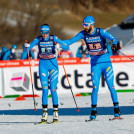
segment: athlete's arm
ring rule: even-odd
[[[40,42],[39,41],[38,37],[36,38],[30,43],[30,47],[28,47],[29,51],[36,45]],[[20,58],[24,59],[28,56],[27,55],[28,52],[26,47],[24,47],[24,51],[22,57]]]
[[[102,36],[102,37],[106,39],[106,38],[112,41],[112,44],[117,45],[118,41],[114,36],[107,31],[103,29],[100,29],[100,33]]]
[[[3,59],[4,60],[10,60],[9,57],[11,53],[11,50],[9,50],[4,54]]]
[[[59,37],[54,36],[54,42],[59,43],[62,49],[69,50],[69,46],[63,42],[63,41],[58,38]]]
[[[30,44],[29,50],[30,50],[36,45],[40,42],[39,41],[38,37],[34,39]],[[25,46],[24,51],[25,52],[27,52],[27,48]]]
[[[71,45],[76,42],[80,40],[80,39],[84,39],[84,31],[80,31],[82,32],[79,32],[76,36],[71,39],[67,40],[63,40],[65,44],[66,43],[67,45]]]
[[[111,47],[107,40],[106,41],[107,45],[107,49],[110,56],[114,55],[113,54]]]

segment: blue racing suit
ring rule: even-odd
[[[39,51],[39,59],[40,57],[39,66],[39,75],[41,83],[42,89],[42,105],[47,105],[48,103],[48,79],[50,79],[50,89],[52,97],[53,105],[58,105],[58,98],[56,88],[57,90],[58,74],[59,74],[58,65],[55,52],[55,42],[59,43],[63,49],[67,50],[69,49],[68,45],[67,45],[62,41],[60,39],[53,35],[48,35],[47,39],[46,39],[41,36],[39,36],[32,41],[30,45],[29,50],[30,50],[36,45],[38,45]],[[27,49],[26,48],[24,49],[26,56],[27,54]]]
[[[92,34],[88,33],[84,30],[78,33],[76,36],[69,40],[64,40],[64,42],[68,45],[70,45],[77,41],[81,39],[84,39],[86,43],[86,45],[88,49],[91,59],[91,75],[93,86],[92,96],[91,97],[92,105],[97,105],[97,92],[98,94],[100,79],[102,71],[103,72],[109,89],[110,91],[113,102],[114,103],[118,103],[118,100],[116,91],[114,85],[114,77],[113,68],[111,63],[110,54],[108,54],[107,50],[107,46],[106,39],[108,39],[112,41],[112,45],[113,44],[117,45],[118,41],[118,40],[105,30],[101,28],[95,28],[93,33]]]
[[[5,54],[8,50],[6,47],[2,47],[2,52],[0,54],[0,60],[3,60],[3,58]]]
[[[4,55],[3,58],[3,60],[14,60],[18,57],[16,57],[16,53],[12,53],[12,52],[11,48],[10,50],[7,50]]]
[[[25,52],[22,52],[21,57],[22,60],[27,59],[28,59],[28,55],[25,54]],[[34,54],[30,49],[29,54],[30,58],[34,59]]]

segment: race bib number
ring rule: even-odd
[[[41,53],[52,53],[52,48],[41,48]]]
[[[96,43],[94,44],[88,44],[90,49],[90,50],[95,49],[97,49],[101,48],[101,44],[100,43]]]

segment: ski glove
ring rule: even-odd
[[[55,46],[57,50],[58,49],[62,46],[61,45],[57,43]]]
[[[114,52],[118,50],[117,45],[115,44],[113,44],[111,49],[113,50],[111,51],[115,51]]]
[[[26,48],[30,47],[30,44],[28,43],[24,43],[24,45]]]

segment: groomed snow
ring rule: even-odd
[[[33,105],[33,100],[32,98],[28,98],[27,97],[25,101],[15,101],[14,102],[15,98],[9,98],[11,99],[4,98],[0,100],[0,133],[3,134],[89,134],[134,134],[134,94],[133,92],[131,93],[118,93],[119,103],[120,101],[120,107],[123,119],[124,120],[109,121],[109,118],[113,118],[113,107],[110,95],[109,93],[98,94],[98,115],[97,117],[98,121],[90,122],[84,122],[86,121],[84,120],[89,118],[91,101],[91,96],[81,97],[76,97],[76,100],[78,105],[80,109],[80,112],[77,112],[74,103],[71,93],[66,95],[63,95],[59,94],[59,112],[60,116],[59,119],[62,123],[54,124],[34,125],[35,122],[39,122],[41,118],[42,111],[41,106],[41,97],[35,99],[38,104],[36,113],[34,110]],[[47,120],[51,121],[52,119],[52,102],[50,97],[49,100],[49,119]]]

